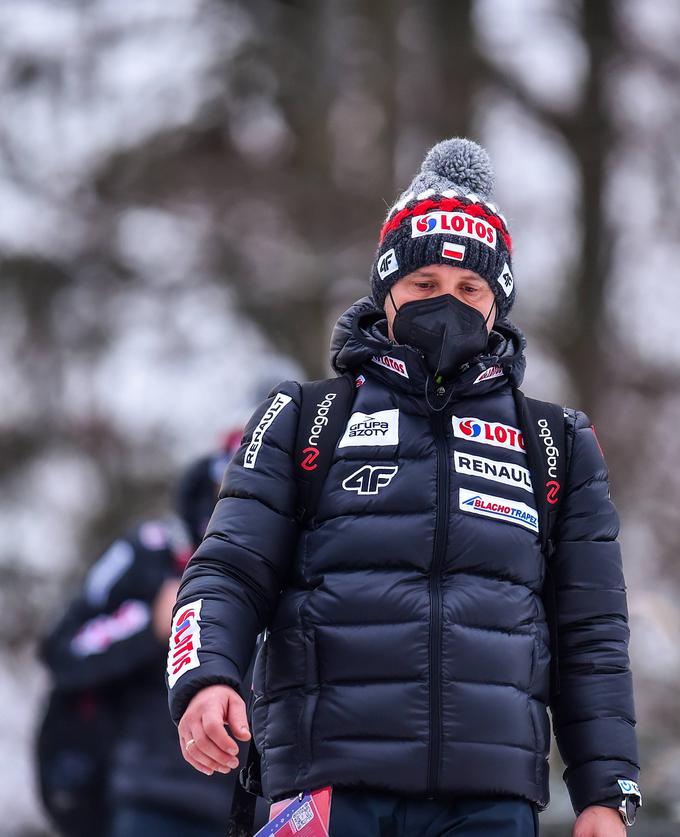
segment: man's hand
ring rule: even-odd
[[[181,751],[186,761],[201,772],[211,776],[214,771],[225,773],[238,767],[238,745],[226,731],[224,724],[228,725],[232,735],[237,739],[243,741],[249,740],[250,734],[248,727],[245,703],[234,689],[225,685],[214,685],[202,689],[192,698],[179,723],[178,729]]]
[[[615,809],[603,806],[593,805],[583,810],[576,820],[572,833],[572,837],[626,837],[626,828],[619,814]]]

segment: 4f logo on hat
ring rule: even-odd
[[[514,286],[514,280],[507,262],[507,260],[503,266],[502,270],[497,280],[506,296],[510,297]]]
[[[388,276],[397,271],[399,267],[394,247],[392,248],[381,257],[378,264],[378,271],[380,278],[384,280]]]

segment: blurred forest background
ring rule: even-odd
[[[680,340],[674,335],[680,302],[680,3],[668,0],[162,0],[0,0],[0,560],[1,758],[6,767],[0,789],[3,836],[47,834],[34,794],[32,732],[47,680],[34,658],[36,637],[53,621],[84,570],[125,525],[167,508],[178,469],[247,417],[256,399],[280,378],[326,376],[329,329],[343,307],[368,292],[368,273],[385,210],[410,180],[426,150],[442,137],[469,135],[488,147],[497,173],[496,199],[513,231],[518,300],[513,317],[529,337],[526,393],[584,408],[594,420],[610,466],[613,496],[621,513],[645,799],[638,835],[680,835],[680,525]],[[552,805],[541,817],[547,834],[567,834],[572,814],[555,754]]]

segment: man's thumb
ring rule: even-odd
[[[248,727],[245,703],[238,695],[231,695],[229,700],[227,722],[231,732],[237,739],[244,741],[250,740],[250,733]]]

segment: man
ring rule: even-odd
[[[450,140],[433,147],[411,185],[387,215],[372,272],[372,297],[360,301],[340,318],[332,339],[333,369],[358,376],[352,414],[338,443],[314,517],[297,527],[294,449],[301,397],[298,384],[285,382],[253,417],[227,473],[206,536],[183,578],[174,619],[182,618],[186,654],[169,657],[170,704],[186,760],[203,771],[237,766],[236,742],[250,737],[240,684],[259,630],[269,629],[255,666],[253,722],[265,796],[276,801],[302,791],[332,785],[330,835],[530,837],[538,831],[537,812],[547,806],[550,729],[546,708],[549,704],[575,813],[574,837],[619,837],[635,810],[638,772],[625,591],[617,539],[618,519],[609,497],[606,467],[589,420],[582,412],[564,411],[569,465],[551,561],[556,583],[560,688],[550,693],[549,631],[541,595],[546,572],[537,523],[537,506],[513,394],[523,378],[525,340],[507,317],[516,296],[506,221],[490,201],[494,178],[485,151],[468,140]]]
[[[77,729],[54,746],[45,727],[41,738],[51,754],[41,768],[47,806],[65,833],[125,837],[222,837],[227,825],[236,775],[207,777],[198,774],[183,761],[167,711],[163,672],[172,612],[180,577],[188,559],[201,539],[211,513],[224,470],[242,435],[227,438],[224,449],[193,462],[180,479],[177,498],[179,516],[143,522],[116,540],[89,571],[82,590],[43,645],[42,654],[53,675],[58,697],[78,697],[77,713],[96,736],[105,733],[112,751],[98,754],[107,763],[103,771],[104,794],[98,809],[92,804],[96,783],[90,792],[78,790],[87,777],[82,771],[94,755],[87,742],[80,741]],[[266,822],[266,810],[260,805],[259,819]],[[95,711],[104,716],[95,728]]]

